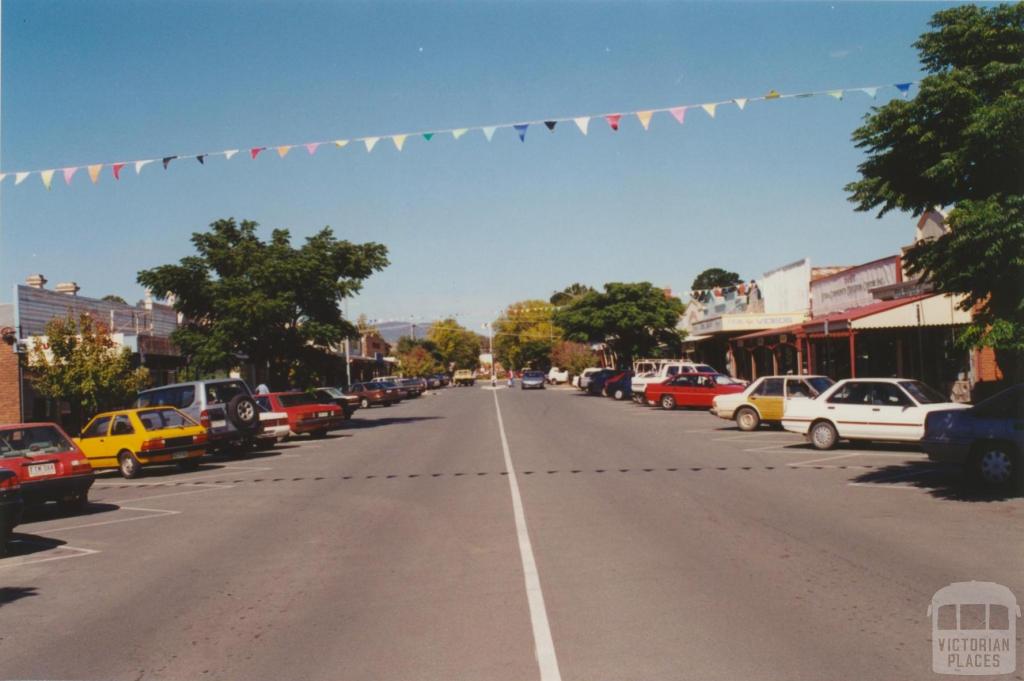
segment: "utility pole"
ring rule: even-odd
[[[346,387],[352,386],[351,375],[350,339],[351,338],[347,334],[344,340],[346,371]],[[345,301],[345,317],[346,321],[349,321],[349,314],[348,299],[346,296]]]

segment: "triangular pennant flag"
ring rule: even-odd
[[[490,142],[497,128],[493,126],[488,126],[490,127],[485,127],[481,129],[484,135],[488,142]]]
[[[407,136],[405,133],[400,135],[393,135],[391,138],[397,150],[401,151],[404,145]]]
[[[342,148],[348,145],[349,141],[347,140],[335,140],[334,143],[337,148]]]
[[[0,182],[1,184],[6,177],[8,175],[5,173],[0,173]]]
[[[170,163],[174,160],[178,158],[177,156],[169,156],[162,159],[163,169],[167,170]]]
[[[645,131],[648,130],[649,126],[653,113],[652,111],[638,111],[636,115],[642,126]]]
[[[587,135],[590,117],[585,116],[573,118],[575,123],[582,133],[582,134]]]
[[[517,132],[521,142],[525,142],[525,138],[526,134],[529,124],[517,124],[513,126]]]
[[[452,130],[452,134],[454,139],[458,140],[462,136],[468,132],[468,128],[462,128],[458,129]]]
[[[224,151],[224,155],[226,159],[226,160],[230,160],[233,156],[237,154],[239,150],[237,149],[230,149],[232,150],[228,150]]]
[[[371,152],[375,145],[379,141],[379,137],[371,137],[363,139],[367,152]]]
[[[765,95],[764,99],[767,100],[779,99],[781,96],[779,92],[773,89],[772,89]]]
[[[686,111],[686,107],[677,107],[670,109],[670,112],[680,125],[682,123],[683,125]]]
[[[206,154],[195,155],[196,160],[202,165],[206,164],[205,163]]]
[[[318,148],[320,144],[319,142],[317,143],[308,143],[304,145],[310,155],[314,155]]]
[[[827,93],[828,95],[833,97],[838,100],[842,100],[844,96],[844,92],[841,88],[836,90],[832,90]]]
[[[73,177],[79,168],[77,167],[71,167],[62,169],[63,176],[66,184],[70,185]],[[0,177],[0,181],[2,181],[2,177]]]
[[[550,130],[548,131],[554,131],[557,124],[557,121],[551,120],[547,120],[549,121],[544,121],[545,126]]]
[[[252,159],[256,159],[261,152],[265,150],[265,147],[256,147],[250,149],[250,154]]]
[[[894,86],[902,93],[905,98],[910,90],[912,83],[908,82],[906,83],[899,83]]]
[[[55,171],[51,169],[49,170],[45,170],[40,172],[40,176],[43,183],[46,189],[49,190],[51,189],[52,179]]]
[[[88,172],[93,183],[97,183],[100,175],[100,172],[102,168],[102,164],[88,165]]]
[[[429,133],[423,133],[422,136],[424,140],[429,141],[431,140],[435,133],[431,132],[427,132]]]
[[[32,173],[28,172],[19,172],[15,174],[15,186],[20,184]],[[90,169],[91,172],[91,166]]]
[[[708,104],[702,104],[701,108],[706,111],[711,118],[715,118],[715,112],[717,104],[713,103]]]
[[[138,176],[141,172],[142,168],[146,165],[152,162],[151,160],[141,160],[135,162],[135,169]]]
[[[866,88],[861,88],[862,91],[870,96],[870,97],[875,98],[877,93],[878,87],[868,87]]]
[[[732,101],[734,101],[739,109],[743,110],[747,102],[747,98],[736,98]]]
[[[277,152],[280,158],[284,158],[290,151],[292,147],[288,145],[277,146]]]
[[[605,116],[605,118],[613,131],[618,131],[619,127],[619,122],[621,118],[621,114],[614,114]]]
[[[119,162],[111,165],[113,175],[116,181],[120,179],[120,173],[123,168],[126,164],[123,162]]]

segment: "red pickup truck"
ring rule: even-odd
[[[323,437],[329,431],[341,428],[346,420],[342,408],[333,404],[322,404],[312,395],[301,392],[281,392],[258,396],[268,398],[273,411],[287,413],[291,435],[310,434],[314,437]]]

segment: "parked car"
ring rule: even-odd
[[[0,558],[7,555],[9,541],[14,528],[21,522],[24,505],[19,478],[13,471],[0,467]]]
[[[568,382],[569,378],[569,371],[557,368],[552,366],[547,375],[548,382],[554,385]]]
[[[525,370],[522,374],[520,382],[521,389],[544,389],[545,385],[546,377],[542,371],[536,370]]]
[[[431,375],[425,378],[427,385],[428,389],[432,390],[441,388],[443,384],[442,380],[439,375]]]
[[[380,384],[386,390],[392,390],[397,396],[399,401],[410,398],[410,391],[405,387],[394,380],[386,379],[376,379],[375,382]]]
[[[85,454],[60,427],[52,423],[27,423],[23,424],[0,426],[0,469],[9,469],[18,477],[25,503],[31,505],[54,501],[69,508],[82,508],[87,502],[89,491],[94,481],[94,472]]]
[[[81,435],[74,440],[94,469],[116,468],[124,478],[138,478],[144,467],[176,463],[184,470],[196,469],[208,445],[206,429],[184,413],[171,406],[113,411],[98,414],[83,429]]]
[[[140,392],[133,406],[142,407],[169,405],[183,412],[207,429],[210,451],[256,445],[261,425],[260,418],[253,395],[244,381],[237,379],[212,379],[174,384]]]
[[[287,440],[290,435],[290,430],[287,413],[273,410],[270,402],[263,393],[255,396],[261,422],[261,431],[258,437],[259,444],[264,447],[274,446],[273,444]]]
[[[646,384],[644,400],[649,406],[660,405],[663,409],[670,410],[679,407],[711,408],[713,400],[718,396],[744,392],[745,384],[724,374],[714,373],[698,373],[686,372],[656,384]]]
[[[360,406],[360,400],[359,396],[346,394],[341,389],[332,387],[322,387],[314,390],[313,394],[319,402],[327,404],[334,404],[342,408],[345,419],[350,419],[354,413]]]
[[[603,394],[618,401],[632,397],[632,388],[631,386],[633,375],[631,371],[624,371],[612,376],[605,381],[603,388]]]
[[[469,370],[461,369],[454,372],[453,383],[457,386],[471,386],[475,385],[475,377],[473,372]]]
[[[426,383],[420,378],[403,378],[396,381],[395,382],[398,386],[406,391],[409,397],[413,398],[421,396],[427,389]]]
[[[825,450],[833,448],[840,439],[916,442],[922,439],[926,416],[933,411],[952,409],[967,409],[969,405],[952,403],[930,387],[916,380],[871,378],[867,379],[846,379],[838,382],[815,399],[800,399],[789,402],[781,423],[786,430],[804,435],[816,449]]]
[[[606,382],[612,377],[621,374],[621,370],[615,369],[602,369],[589,375],[586,390],[589,395],[599,396],[603,394],[603,389]]]
[[[1024,383],[1003,391],[967,409],[944,409],[932,411],[926,415],[921,446],[931,460],[965,465],[973,481],[996,488],[1008,488],[1021,482],[1021,468],[1024,464]]]
[[[753,431],[763,424],[775,425],[780,423],[789,403],[794,399],[813,399],[835,383],[829,377],[813,375],[788,375],[786,376],[765,376],[756,380],[741,392],[717,396],[712,401],[711,413],[727,420],[735,420],[741,431]]]
[[[583,370],[578,379],[577,386],[580,390],[587,391],[591,377],[597,373],[604,370],[602,367],[591,367]]]
[[[397,389],[385,387],[382,383],[372,382],[365,383],[355,383],[345,389],[344,394],[356,396],[359,400],[360,407],[366,409],[374,405],[380,405],[388,407],[401,400],[400,399]]]
[[[709,365],[685,360],[639,360],[634,363],[634,375],[631,381],[632,394],[637,402],[642,400],[646,386],[652,383],[660,383],[680,373],[720,373]]]
[[[316,397],[307,393],[296,391],[271,393],[259,396],[261,398],[265,397],[273,411],[283,412],[287,414],[289,427],[291,435],[309,434],[313,437],[324,437],[329,431],[339,429],[346,419],[341,407],[334,404],[325,404],[318,401]]]

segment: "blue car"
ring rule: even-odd
[[[934,411],[925,419],[924,434],[920,444],[931,460],[965,465],[972,479],[986,486],[1005,489],[1021,483],[1024,452],[1024,383],[1003,391],[968,409]]]
[[[545,385],[546,376],[543,371],[533,370],[527,370],[522,373],[520,384],[523,390],[530,388],[537,389],[544,389]]]

